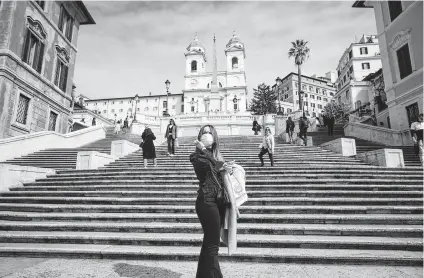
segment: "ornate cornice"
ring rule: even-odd
[[[31,16],[27,16],[27,27],[43,40],[46,39],[47,35],[47,33],[43,27],[40,21],[36,20],[34,20]]]
[[[68,52],[65,48],[58,45],[55,45],[55,48],[57,52],[57,55],[62,59],[68,63],[69,63],[70,59],[70,56]]]
[[[408,29],[403,31],[398,32],[394,37],[392,41],[389,45],[391,49],[395,50],[398,49],[401,45],[410,40],[411,34],[411,28]]]

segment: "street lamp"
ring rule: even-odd
[[[114,122],[116,125],[116,120],[117,114],[114,114],[115,119]]]
[[[281,115],[285,114],[281,111],[281,106],[280,89],[281,84],[282,86],[282,81],[278,76],[276,80],[277,87],[276,87],[278,94],[278,100],[279,106],[278,110],[277,115]]]
[[[135,101],[135,108],[133,122],[136,122],[136,116],[137,108],[137,104],[139,100],[139,98],[138,94],[136,94],[134,99]]]
[[[166,92],[167,96],[166,110],[163,114],[163,116],[168,117],[170,116],[169,111],[168,113],[169,97],[169,91],[170,83],[172,83],[168,80],[165,81],[165,82],[167,93]]]

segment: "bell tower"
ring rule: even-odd
[[[234,30],[233,35],[233,36],[229,41],[226,46],[225,52],[226,56],[227,66],[227,72],[244,72],[244,61],[246,57],[244,44],[238,37],[235,31]]]
[[[186,58],[186,75],[197,75],[205,73],[206,69],[206,65],[207,59],[205,49],[203,45],[199,42],[197,34],[197,32],[194,39],[186,49],[186,51],[184,54]]]

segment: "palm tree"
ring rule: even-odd
[[[308,58],[309,58],[310,50],[307,46],[308,42],[301,39],[298,39],[294,42],[292,42],[292,48],[290,48],[288,54],[289,58],[294,58],[295,64],[298,68],[298,78],[299,104],[299,108],[302,112],[303,110],[303,106],[301,94],[302,90],[301,83],[301,67]],[[303,111],[303,117],[305,117],[305,113]]]

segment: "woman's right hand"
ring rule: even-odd
[[[196,147],[197,148],[201,150],[205,148],[204,144],[201,142],[197,140],[195,140],[194,143]]]

